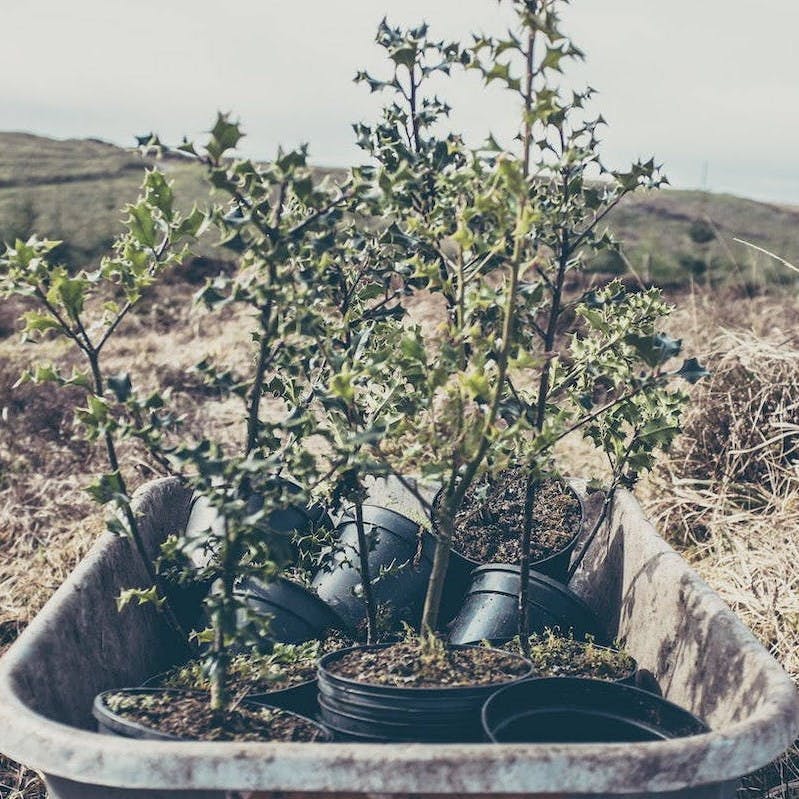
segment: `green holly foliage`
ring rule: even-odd
[[[413,470],[443,484],[443,500],[437,511],[438,546],[422,625],[435,630],[455,515],[468,488],[485,472],[495,473],[512,462],[529,464],[530,481],[557,470],[551,455],[556,442],[578,430],[606,452],[613,469],[612,487],[651,466],[654,451],[668,446],[676,433],[684,394],[669,386],[675,377],[701,378],[702,367],[692,362],[671,372],[666,367],[682,346],[659,327],[670,311],[657,292],[627,291],[620,282],[587,291],[579,277],[589,257],[618,246],[603,223],[609,212],[630,192],[655,189],[666,182],[653,158],[618,171],[605,166],[598,151],[603,118],[590,112],[594,90],[566,91],[559,83],[560,72],[583,54],[561,29],[561,0],[508,0],[517,23],[503,38],[480,34],[467,47],[432,40],[426,26],[405,30],[381,24],[377,42],[384,47],[391,67],[384,79],[362,74],[358,78],[390,98],[377,126],[358,126],[359,142],[374,159],[381,206],[391,220],[382,241],[409,287],[441,296],[447,316],[434,337],[418,338],[413,350],[419,374],[410,394],[417,413],[404,416],[382,448],[395,471]],[[459,66],[476,73],[484,85],[499,84],[514,96],[521,110],[518,129],[490,134],[484,146],[470,149],[458,133],[446,130],[447,105],[428,91],[431,77]]]

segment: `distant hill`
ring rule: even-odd
[[[641,279],[669,286],[684,285],[688,280],[763,284],[795,282],[796,275],[772,259],[734,241],[739,237],[799,265],[799,209],[758,202],[722,194],[667,189],[629,198],[607,218],[610,227],[623,244],[623,258],[605,254],[594,262],[592,268],[603,273],[624,273],[631,267]],[[62,141],[21,133],[0,133],[0,242],[36,233],[65,241],[60,257],[74,266],[95,263],[106,250],[121,225],[121,207],[136,197],[145,163],[137,154],[95,139]],[[159,163],[175,182],[177,195],[185,207],[208,196],[208,189],[200,169],[180,159],[167,159]]]
[[[0,241],[8,242],[16,238],[25,238],[34,232],[41,236],[64,241],[59,255],[66,263],[76,266],[94,263],[105,253],[121,227],[122,207],[137,197],[146,163],[138,154],[98,140],[58,140],[21,133],[0,133]],[[177,195],[182,205],[189,208],[194,201],[207,197],[208,191],[201,170],[194,165],[174,159],[159,162],[175,182]]]

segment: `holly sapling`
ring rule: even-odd
[[[238,374],[208,356],[198,366],[206,381],[224,398],[237,398],[241,402],[243,439],[239,451],[209,438],[169,449],[164,453],[184,471],[188,483],[216,509],[219,521],[204,533],[206,548],[212,555],[202,575],[213,584],[205,603],[211,626],[200,635],[208,645],[206,665],[211,691],[211,707],[221,714],[236,699],[228,689],[230,660],[241,650],[268,647],[268,620],[252,610],[245,590],[251,579],[267,582],[297,559],[291,535],[273,525],[274,513],[292,505],[309,503],[313,490],[318,490],[330,470],[308,444],[318,427],[313,404],[319,369],[312,360],[306,374],[299,368],[318,347],[320,318],[309,299],[316,264],[336,242],[343,211],[362,189],[355,177],[340,185],[331,181],[315,182],[307,164],[306,148],[280,153],[274,161],[263,165],[235,156],[235,147],[243,135],[238,124],[220,114],[203,149],[185,142],[178,150],[204,165],[217,194],[228,198],[214,213],[222,244],[240,255],[236,272],[209,280],[196,299],[210,310],[234,304],[251,312],[254,355],[250,374]],[[263,406],[266,396],[280,412],[267,414]],[[165,148],[156,137],[148,138],[146,147]]]
[[[435,176],[403,141],[403,125],[414,118],[409,96],[395,80],[369,82],[376,89],[395,92],[372,152],[378,160],[386,206],[394,216],[392,244],[415,282],[443,297],[448,317],[419,363],[425,377],[417,389],[426,397],[426,412],[408,419],[396,431],[408,445],[402,458],[444,485],[435,512],[437,547],[421,625],[435,630],[457,515],[467,491],[483,473],[495,474],[511,463],[525,463],[528,473],[522,540],[520,611],[522,642],[526,642],[527,579],[535,486],[542,475],[553,473],[552,450],[569,433],[585,430],[594,442],[602,443],[605,417],[625,436],[622,451],[612,453],[614,473],[641,461],[640,453],[669,443],[683,396],[666,388],[676,373],[649,366],[645,350],[660,340],[658,325],[668,310],[655,292],[640,300],[617,285],[602,292],[573,289],[587,256],[616,245],[602,222],[629,192],[659,187],[665,181],[653,160],[638,162],[625,171],[606,170],[598,154],[598,131],[604,120],[587,112],[593,92],[564,92],[553,79],[565,63],[583,55],[560,30],[557,1],[510,0],[518,24],[504,39],[480,35],[456,61],[479,73],[485,84],[499,83],[515,97],[522,114],[513,149],[501,146],[493,134],[484,148],[469,152],[455,134],[438,137],[423,126],[420,153],[447,152]],[[418,58],[429,49],[417,32],[393,32],[391,47]],[[592,399],[604,384],[609,388],[604,402]],[[415,89],[416,98],[425,91],[424,75]],[[586,341],[592,341],[593,355],[587,355]]]
[[[357,552],[335,551],[334,565],[353,565],[360,574],[360,588],[366,611],[367,643],[375,643],[378,632],[378,611],[373,589],[382,580],[411,564],[394,563],[382,566],[378,574],[370,574],[369,555],[376,545],[377,530],[367,531],[363,517],[363,505],[367,495],[366,480],[384,476],[388,472],[376,453],[387,430],[405,414],[413,412],[408,398],[421,372],[406,354],[415,347],[418,330],[403,323],[405,315],[393,262],[384,258],[375,238],[352,228],[348,237],[340,237],[340,244],[319,260],[313,306],[320,315],[316,350],[301,362],[310,382],[317,375],[313,391],[320,415],[318,433],[326,439],[332,466],[330,475],[331,495],[334,507],[343,501],[351,504],[357,532]]]
[[[111,252],[96,269],[81,269],[74,273],[54,260],[58,243],[33,237],[8,247],[0,260],[0,296],[16,295],[28,298],[34,308],[24,313],[22,335],[29,342],[40,343],[57,338],[69,344],[62,359],[69,362],[71,353],[78,353],[83,363],[67,372],[62,364],[50,362],[34,365],[19,380],[78,387],[85,392],[86,405],[76,409],[76,416],[87,440],[102,442],[109,469],[86,489],[96,502],[116,509],[107,521],[111,532],[129,537],[152,584],[146,596],[154,601],[176,633],[185,639],[185,635],[166,597],[165,589],[142,538],[131,505],[127,479],[120,461],[119,446],[123,439],[161,435],[157,431],[174,426],[175,419],[165,412],[159,395],[139,395],[129,373],[108,374],[104,356],[111,339],[165,270],[182,262],[187,253],[186,244],[202,233],[207,217],[197,209],[186,215],[176,211],[171,186],[158,170],[147,170],[138,200],[126,207],[125,230],[116,238]],[[168,468],[164,457],[156,457],[156,469]]]

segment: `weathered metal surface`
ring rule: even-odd
[[[118,615],[114,600],[120,589],[144,582],[145,577],[126,541],[105,536],[0,662],[0,751],[45,773],[53,799],[259,799],[290,795],[361,796],[504,795],[570,798],[580,796],[721,799],[731,796],[734,779],[767,763],[791,743],[799,730],[797,696],[789,678],[724,604],[655,533],[631,495],[621,493],[609,522],[591,545],[571,586],[596,607],[605,622],[625,642],[652,685],[659,685],[664,695],[704,718],[714,730],[710,734],[670,741],[634,744],[528,745],[411,745],[171,742],[132,741],[93,733],[89,711],[94,694],[103,689],[135,684],[173,659],[164,625],[150,607],[130,607]],[[187,519],[189,494],[174,480],[151,483],[137,497],[143,532],[154,549],[163,536],[180,529]]]

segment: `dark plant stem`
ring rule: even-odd
[[[263,385],[270,358],[270,349],[271,337],[268,333],[274,325],[270,321],[271,309],[268,307],[262,311],[261,332],[258,357],[253,383],[248,402],[247,438],[245,450],[248,455],[257,448],[260,427],[260,405],[263,393]]]
[[[526,477],[526,486],[520,562],[520,585],[518,599],[518,628],[521,651],[526,657],[530,658],[529,627],[529,590],[530,552],[533,516],[533,505],[536,482],[532,469],[528,469]],[[532,141],[532,123],[531,119],[534,91],[535,63],[535,47],[536,29],[529,32],[526,54],[526,77],[524,95],[523,172],[525,180],[529,179],[530,154]],[[557,317],[554,312],[560,303],[559,291],[556,300],[554,296],[552,310],[546,332],[539,328],[539,334],[543,333],[546,360],[543,364],[536,419],[536,426],[540,433],[543,427],[544,416],[551,364],[548,354],[552,348],[556,329]]]
[[[419,122],[417,111],[417,92],[418,86],[415,76],[415,68],[410,66],[409,70],[410,90],[408,98],[412,128],[414,153],[418,154],[421,148]]]
[[[535,75],[534,57],[536,30],[529,32],[527,50],[525,54],[526,58],[526,74],[524,94],[524,108],[525,114],[523,140],[523,174],[525,178],[529,177],[530,163],[530,154],[532,142],[532,126],[531,117],[534,88],[533,83]]]
[[[169,601],[163,583],[154,566],[141,535],[138,523],[128,499],[128,490],[120,469],[119,462],[113,437],[110,431],[106,430],[103,437],[110,469],[118,477],[120,492],[127,498],[118,505],[124,514],[131,540],[144,567],[149,581],[155,586],[163,602],[157,605],[166,622],[181,643],[189,652],[193,653],[187,633],[179,621]],[[105,385],[99,361],[99,352],[87,342],[83,350],[88,358],[94,382],[94,392],[97,397],[103,397]]]
[[[623,455],[619,458],[613,467],[613,472],[611,484],[605,493],[603,505],[590,533],[585,539],[578,555],[570,566],[568,572],[568,581],[572,578],[581,564],[590,546],[602,525],[608,517],[618,488],[621,482],[623,474],[631,453],[641,429],[636,427]]]
[[[363,516],[363,505],[360,498],[355,502],[355,511],[359,561],[359,565],[363,595],[367,616],[367,644],[372,644],[376,642],[377,629],[377,610],[374,597],[368,558],[369,554],[369,543],[366,537]]]
[[[570,564],[567,575],[569,581],[579,568],[586,554],[602,525],[607,518],[614,499],[616,490],[619,482],[615,482],[606,492],[602,508],[589,534],[585,539],[576,559]]]
[[[532,511],[537,481],[534,479],[532,469],[527,474],[522,538],[521,547],[520,574],[520,587],[518,601],[519,637],[521,650],[525,657],[530,658],[529,625],[529,584],[531,536],[533,517]]]
[[[211,690],[211,709],[218,714],[226,709],[229,701],[228,678],[228,670],[229,654],[226,636],[235,630],[236,623],[234,601],[235,568],[237,563],[236,543],[233,538],[228,521],[224,522],[224,544],[222,549],[220,566],[221,580],[221,598],[216,610],[217,618],[214,627],[213,654],[213,668],[210,676]]]

